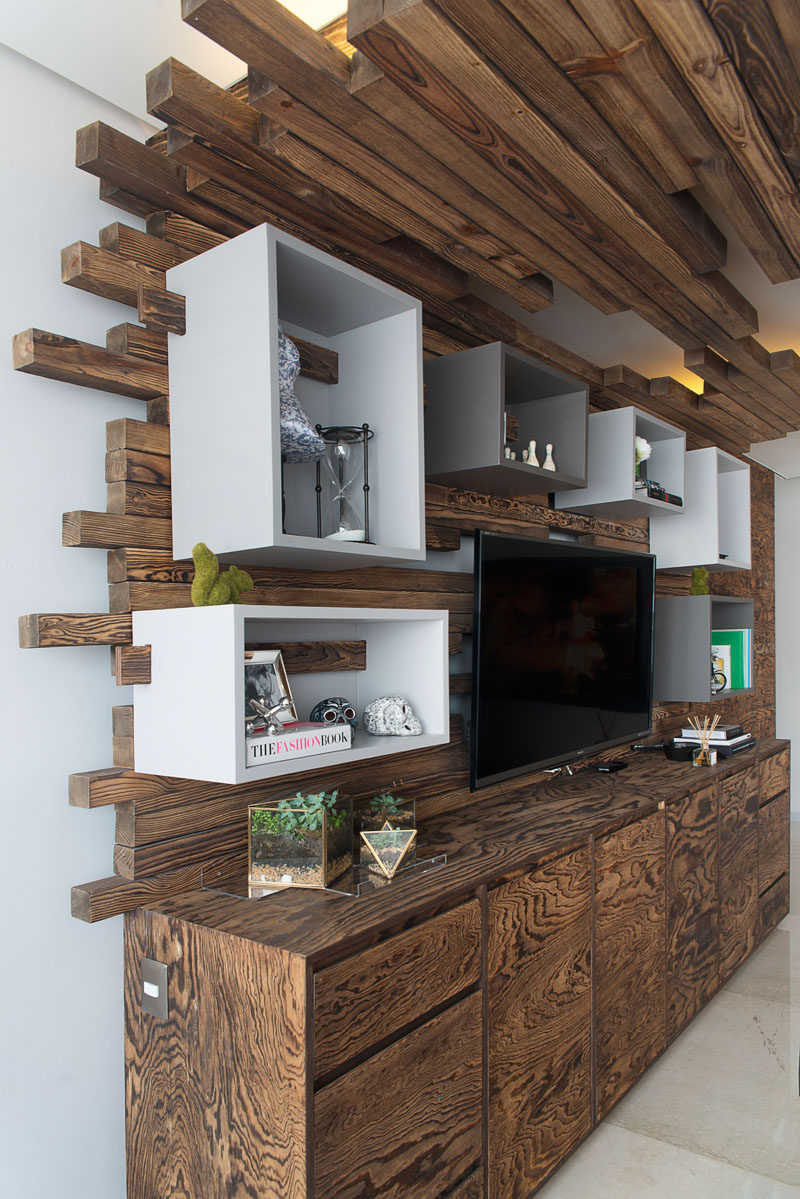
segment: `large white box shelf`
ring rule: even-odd
[[[628,407],[589,414],[588,423],[587,486],[582,492],[555,495],[555,508],[591,513],[612,519],[627,520],[663,514],[675,517],[683,513],[682,507],[651,497],[636,489],[634,440],[640,435],[651,445],[652,453],[646,465],[647,478],[659,483],[670,494],[683,498],[686,433],[672,425],[634,407]]]
[[[151,644],[151,683],[134,686],[135,769],[140,772],[235,784],[317,769],[329,771],[330,787],[335,787],[337,766],[449,742],[448,643],[448,611],[435,610],[377,609],[223,605],[134,612],[133,633],[136,644]],[[245,767],[244,647],[246,643],[366,640],[366,670],[289,675],[299,720],[308,720],[313,704],[329,696],[343,695],[357,707],[360,725],[350,749],[254,767]],[[375,737],[363,732],[361,716],[366,703],[388,693],[406,697],[422,723],[422,735]]]
[[[656,596],[654,640],[654,700],[661,702],[711,702],[749,693],[751,689],[725,690],[711,694],[711,657],[712,631],[754,628],[754,606],[752,600],[712,595],[694,596]]]
[[[586,446],[589,387],[505,344],[496,342],[428,360],[423,368],[427,391],[425,414],[426,470],[428,480],[500,495],[539,494],[584,487],[586,478]],[[527,465],[520,456],[533,439],[540,464],[544,461],[546,444],[552,442],[555,472]],[[505,458],[506,413],[519,421],[516,462]]]
[[[654,515],[650,525],[650,549],[656,554],[658,569],[679,569],[704,565],[711,571],[751,569],[750,469],[748,464],[713,446],[691,451],[686,454],[685,477],[684,516],[678,527],[670,520]]]
[[[168,271],[168,287],[186,297],[186,335],[169,338],[173,551],[176,559],[190,558],[194,544],[204,540],[222,560],[326,568],[425,559],[422,412],[421,306],[417,300],[266,224],[249,231]],[[311,421],[325,426],[369,424],[375,434],[369,445],[370,537],[374,545],[317,538],[315,463],[287,464],[281,472],[278,370],[278,322],[285,333],[338,352],[338,384],[328,384],[300,376],[295,393]]]

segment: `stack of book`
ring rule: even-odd
[[[721,690],[738,690],[752,688],[752,629],[713,630],[711,636],[711,653],[715,663],[715,669],[719,670],[726,677],[726,686]]]
[[[246,738],[246,767],[262,766],[266,763],[322,754],[350,748],[352,743],[352,730],[349,724],[330,725],[323,722],[295,722],[284,725],[284,731],[278,734],[257,734]]]
[[[745,732],[741,724],[717,724],[709,739],[709,747],[716,750],[719,757],[726,757],[753,746],[756,742],[750,733]],[[696,730],[689,725],[681,729],[680,735],[674,739],[674,745],[695,748],[700,746],[701,740]]]

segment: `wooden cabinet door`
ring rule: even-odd
[[[595,985],[597,1064],[597,1117],[601,1120],[665,1046],[665,813],[657,812],[599,840],[595,847]]]
[[[724,982],[756,945],[759,929],[758,860],[758,830],[759,766],[749,766],[720,782],[720,839],[719,860],[720,882],[720,981]]]
[[[588,845],[490,892],[488,903],[488,1075],[489,1079],[488,1152],[489,1195],[501,1199],[529,1195],[591,1128],[591,855]]]
[[[475,992],[319,1089],[314,1096],[315,1199],[430,1199],[449,1194],[482,1164],[483,1075],[482,994]]]
[[[718,788],[713,783],[667,807],[667,1041],[673,1039],[714,993],[719,984],[718,859]]]

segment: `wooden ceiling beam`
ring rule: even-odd
[[[146,226],[148,234],[174,243],[196,255],[221,244],[228,239],[226,235],[174,212],[161,210],[148,215]]]
[[[684,362],[686,368],[705,380],[714,389],[722,393],[744,410],[765,423],[768,428],[772,430],[771,437],[777,437],[794,427],[791,421],[777,414],[769,407],[770,397],[757,399],[737,387],[727,375],[727,362],[710,347],[703,346],[684,352]]]
[[[115,222],[99,230],[98,241],[101,249],[148,267],[164,271],[194,256],[192,252],[162,239],[148,234],[119,222]]]
[[[623,274],[634,280],[689,326],[709,317],[731,336],[744,336],[757,330],[757,315],[745,298],[717,271],[699,276],[693,273],[680,253],[655,232],[634,208],[527,104],[524,98],[428,0],[418,0],[361,33],[350,36],[405,90],[481,153],[491,169],[522,184],[551,211],[563,228],[569,228]]]
[[[612,3],[599,3],[595,0],[570,0],[571,5],[598,37],[614,66],[636,92],[643,109],[653,112],[664,125],[714,203],[720,207],[772,283],[779,283],[798,277],[800,270],[773,223],[767,216],[746,179],[732,159],[712,123],[632,0],[616,0]]]
[[[800,262],[800,198],[796,184],[715,29],[698,0],[670,0],[669,5],[657,0],[635,0],[636,4],[718,130],[730,153],[745,175],[768,215],[777,227],[794,258]]]

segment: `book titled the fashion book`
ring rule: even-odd
[[[351,725],[345,724],[332,726],[324,723],[300,722],[285,725],[282,732],[274,735],[264,734],[248,737],[245,743],[246,767],[262,766],[268,763],[328,753],[350,748],[352,739]]]

